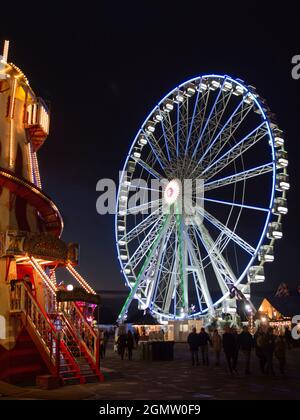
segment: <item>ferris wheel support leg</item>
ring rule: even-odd
[[[185,313],[188,313],[188,302],[187,283],[187,279],[185,267],[186,265],[186,248],[184,238],[185,240],[184,231],[184,224],[183,217],[178,214],[176,214],[177,229],[178,235],[179,258],[180,285],[181,297],[181,304],[184,309]]]
[[[233,286],[237,281],[235,276],[232,271],[227,262],[219,251],[209,233],[205,227],[201,224],[197,224],[201,234],[201,238],[211,260],[213,268],[221,290],[224,295],[228,293],[232,284]]]
[[[192,258],[192,261],[195,267],[196,267],[194,271],[195,271],[198,284],[202,293],[210,314],[214,316],[214,309],[212,301],[211,296],[208,289],[206,277],[203,268],[202,262],[198,259],[192,244],[190,240],[187,237],[187,244],[189,252]]]
[[[143,278],[144,273],[148,266],[150,261],[154,254],[160,242],[161,238],[168,228],[169,227],[170,213],[166,216],[166,217],[164,222],[158,234],[156,239],[153,244],[143,265],[137,277],[136,281],[129,294],[124,304],[118,317],[119,320],[123,321],[131,302],[134,297]]]
[[[161,240],[160,243],[155,271],[154,276],[147,295],[146,305],[144,306],[148,307],[151,306],[152,299],[154,292],[155,291],[157,282],[160,275],[161,264],[162,258],[166,243],[165,240],[168,235],[167,234],[168,231],[166,230],[163,235]]]

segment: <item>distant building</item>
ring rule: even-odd
[[[294,315],[300,315],[300,293],[297,294],[277,296],[271,295],[264,297],[255,297],[251,299],[258,312],[256,317],[261,323],[265,323],[273,327],[279,331],[284,329],[286,327],[291,328],[292,324],[292,319]]]

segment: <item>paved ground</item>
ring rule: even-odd
[[[109,400],[118,399],[122,400],[145,399],[151,400],[160,399],[166,400],[187,399],[191,400],[212,399],[300,399],[300,349],[294,349],[288,352],[287,366],[287,374],[283,376],[277,373],[275,377],[264,376],[259,373],[257,358],[253,354],[252,363],[252,373],[249,377],[244,375],[243,362],[239,361],[239,373],[232,377],[227,371],[224,360],[222,360],[222,366],[201,366],[193,368],[189,359],[190,355],[186,345],[178,343],[175,346],[175,360],[168,362],[147,362],[138,360],[138,354],[134,352],[134,360],[130,361],[126,360],[122,362],[110,347],[102,364],[106,371],[107,380],[103,383],[69,386],[55,390],[47,391],[32,387],[16,387],[0,382],[0,399],[68,399],[72,400],[85,399],[96,400],[105,399]],[[274,364],[278,373],[277,359]]]

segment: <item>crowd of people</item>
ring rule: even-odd
[[[281,374],[285,374],[286,358],[286,350],[291,348],[292,337],[288,327],[283,335],[275,335],[273,329],[270,327],[266,329],[259,327],[253,336],[250,333],[247,326],[244,326],[242,331],[239,334],[235,328],[226,327],[222,336],[216,328],[210,336],[203,327],[199,334],[194,327],[187,340],[191,352],[192,366],[200,365],[199,358],[199,350],[203,365],[209,365],[209,345],[212,349],[214,354],[214,364],[220,366],[220,356],[223,349],[229,372],[233,374],[237,373],[237,368],[240,354],[244,360],[245,372],[246,375],[251,374],[251,356],[254,351],[258,359],[261,373],[264,374],[274,375],[274,356],[278,361],[278,366]]]
[[[123,361],[126,354],[127,358],[128,356],[128,360],[132,360],[133,348],[137,348],[140,337],[139,331],[135,330],[133,333],[129,329],[127,333],[124,331],[119,334],[115,343],[116,351],[120,356]],[[101,332],[100,349],[100,356],[103,360],[105,358],[106,350],[107,346],[110,336],[114,336],[114,332],[111,332],[111,335],[107,330]]]

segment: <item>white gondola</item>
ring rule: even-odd
[[[233,85],[232,84],[231,82],[227,81],[225,81],[222,87],[222,90],[226,92],[232,90]]]
[[[244,103],[245,103],[249,105],[250,105],[252,104],[254,100],[252,95],[250,94],[248,94],[244,99]]]
[[[126,241],[124,239],[120,239],[118,242],[119,245],[121,246],[125,246],[126,245]]]
[[[198,87],[198,90],[202,92],[206,91],[208,89],[208,85],[206,83],[202,82],[201,82]]]
[[[174,102],[177,103],[182,103],[184,100],[185,99],[184,94],[183,92],[178,90],[175,94],[174,97]]]
[[[278,173],[276,177],[276,190],[279,191],[286,191],[290,189],[289,175],[284,173]]]
[[[145,146],[147,144],[147,140],[145,136],[142,135],[142,137],[141,135],[138,141],[138,144],[142,146]]]
[[[287,205],[287,201],[286,199],[281,197],[277,197],[274,201],[274,205],[272,211],[274,214],[279,215],[283,215],[287,214],[288,210]]]
[[[169,112],[173,110],[174,106],[173,101],[169,99],[167,99],[164,104],[163,106],[163,110],[166,112]]]
[[[127,180],[124,180],[122,185],[127,188],[131,186],[131,182],[130,181],[126,179]]]
[[[288,155],[286,151],[282,150],[278,150],[276,153],[276,155],[277,167],[282,168],[284,168],[288,166]]]
[[[283,135],[277,134],[274,137],[274,143],[275,147],[282,147],[284,144],[284,138],[281,136]]]
[[[233,89],[233,94],[237,96],[239,96],[243,94],[244,92],[244,88],[241,86],[240,85],[236,85],[234,91]]]
[[[135,169],[136,165],[135,161],[129,161],[128,163],[128,167],[127,169],[129,173],[133,173]]]
[[[152,121],[148,121],[146,124],[146,127],[145,128],[147,133],[154,133],[155,129],[155,125]]]
[[[127,268],[124,270],[124,271],[126,275],[130,274],[131,272],[131,270]]]
[[[125,226],[121,224],[120,223],[117,227],[117,230],[120,232],[124,232],[125,230]]]
[[[122,261],[124,261],[128,260],[128,255],[126,254],[121,254],[120,257]]]
[[[153,117],[154,121],[159,122],[161,122],[163,120],[163,116],[161,112],[160,111],[156,111],[155,113],[154,111]]]
[[[269,245],[264,245],[260,248],[258,256],[259,261],[264,262],[273,262],[274,260],[274,247]]]
[[[134,152],[133,153],[133,157],[137,159],[139,159],[141,157],[141,153],[136,151]]]
[[[283,237],[282,228],[282,224],[279,222],[272,222],[268,224],[267,238],[272,239],[280,239]]]
[[[253,96],[257,98],[258,96],[257,92],[256,87],[252,86],[253,85],[248,85],[248,88],[250,92],[251,92]]]
[[[127,202],[128,198],[127,195],[121,195],[120,197],[120,201],[123,202]]]
[[[209,86],[209,89],[214,91],[214,90],[218,89],[221,85],[221,83],[220,82],[216,80],[212,80]]]
[[[186,87],[185,92],[184,92],[186,96],[190,97],[194,95],[196,91],[196,89],[194,85],[195,84],[190,83],[186,85]]]
[[[248,281],[251,283],[260,283],[265,281],[265,277],[264,270],[263,266],[251,266],[248,273]]]

